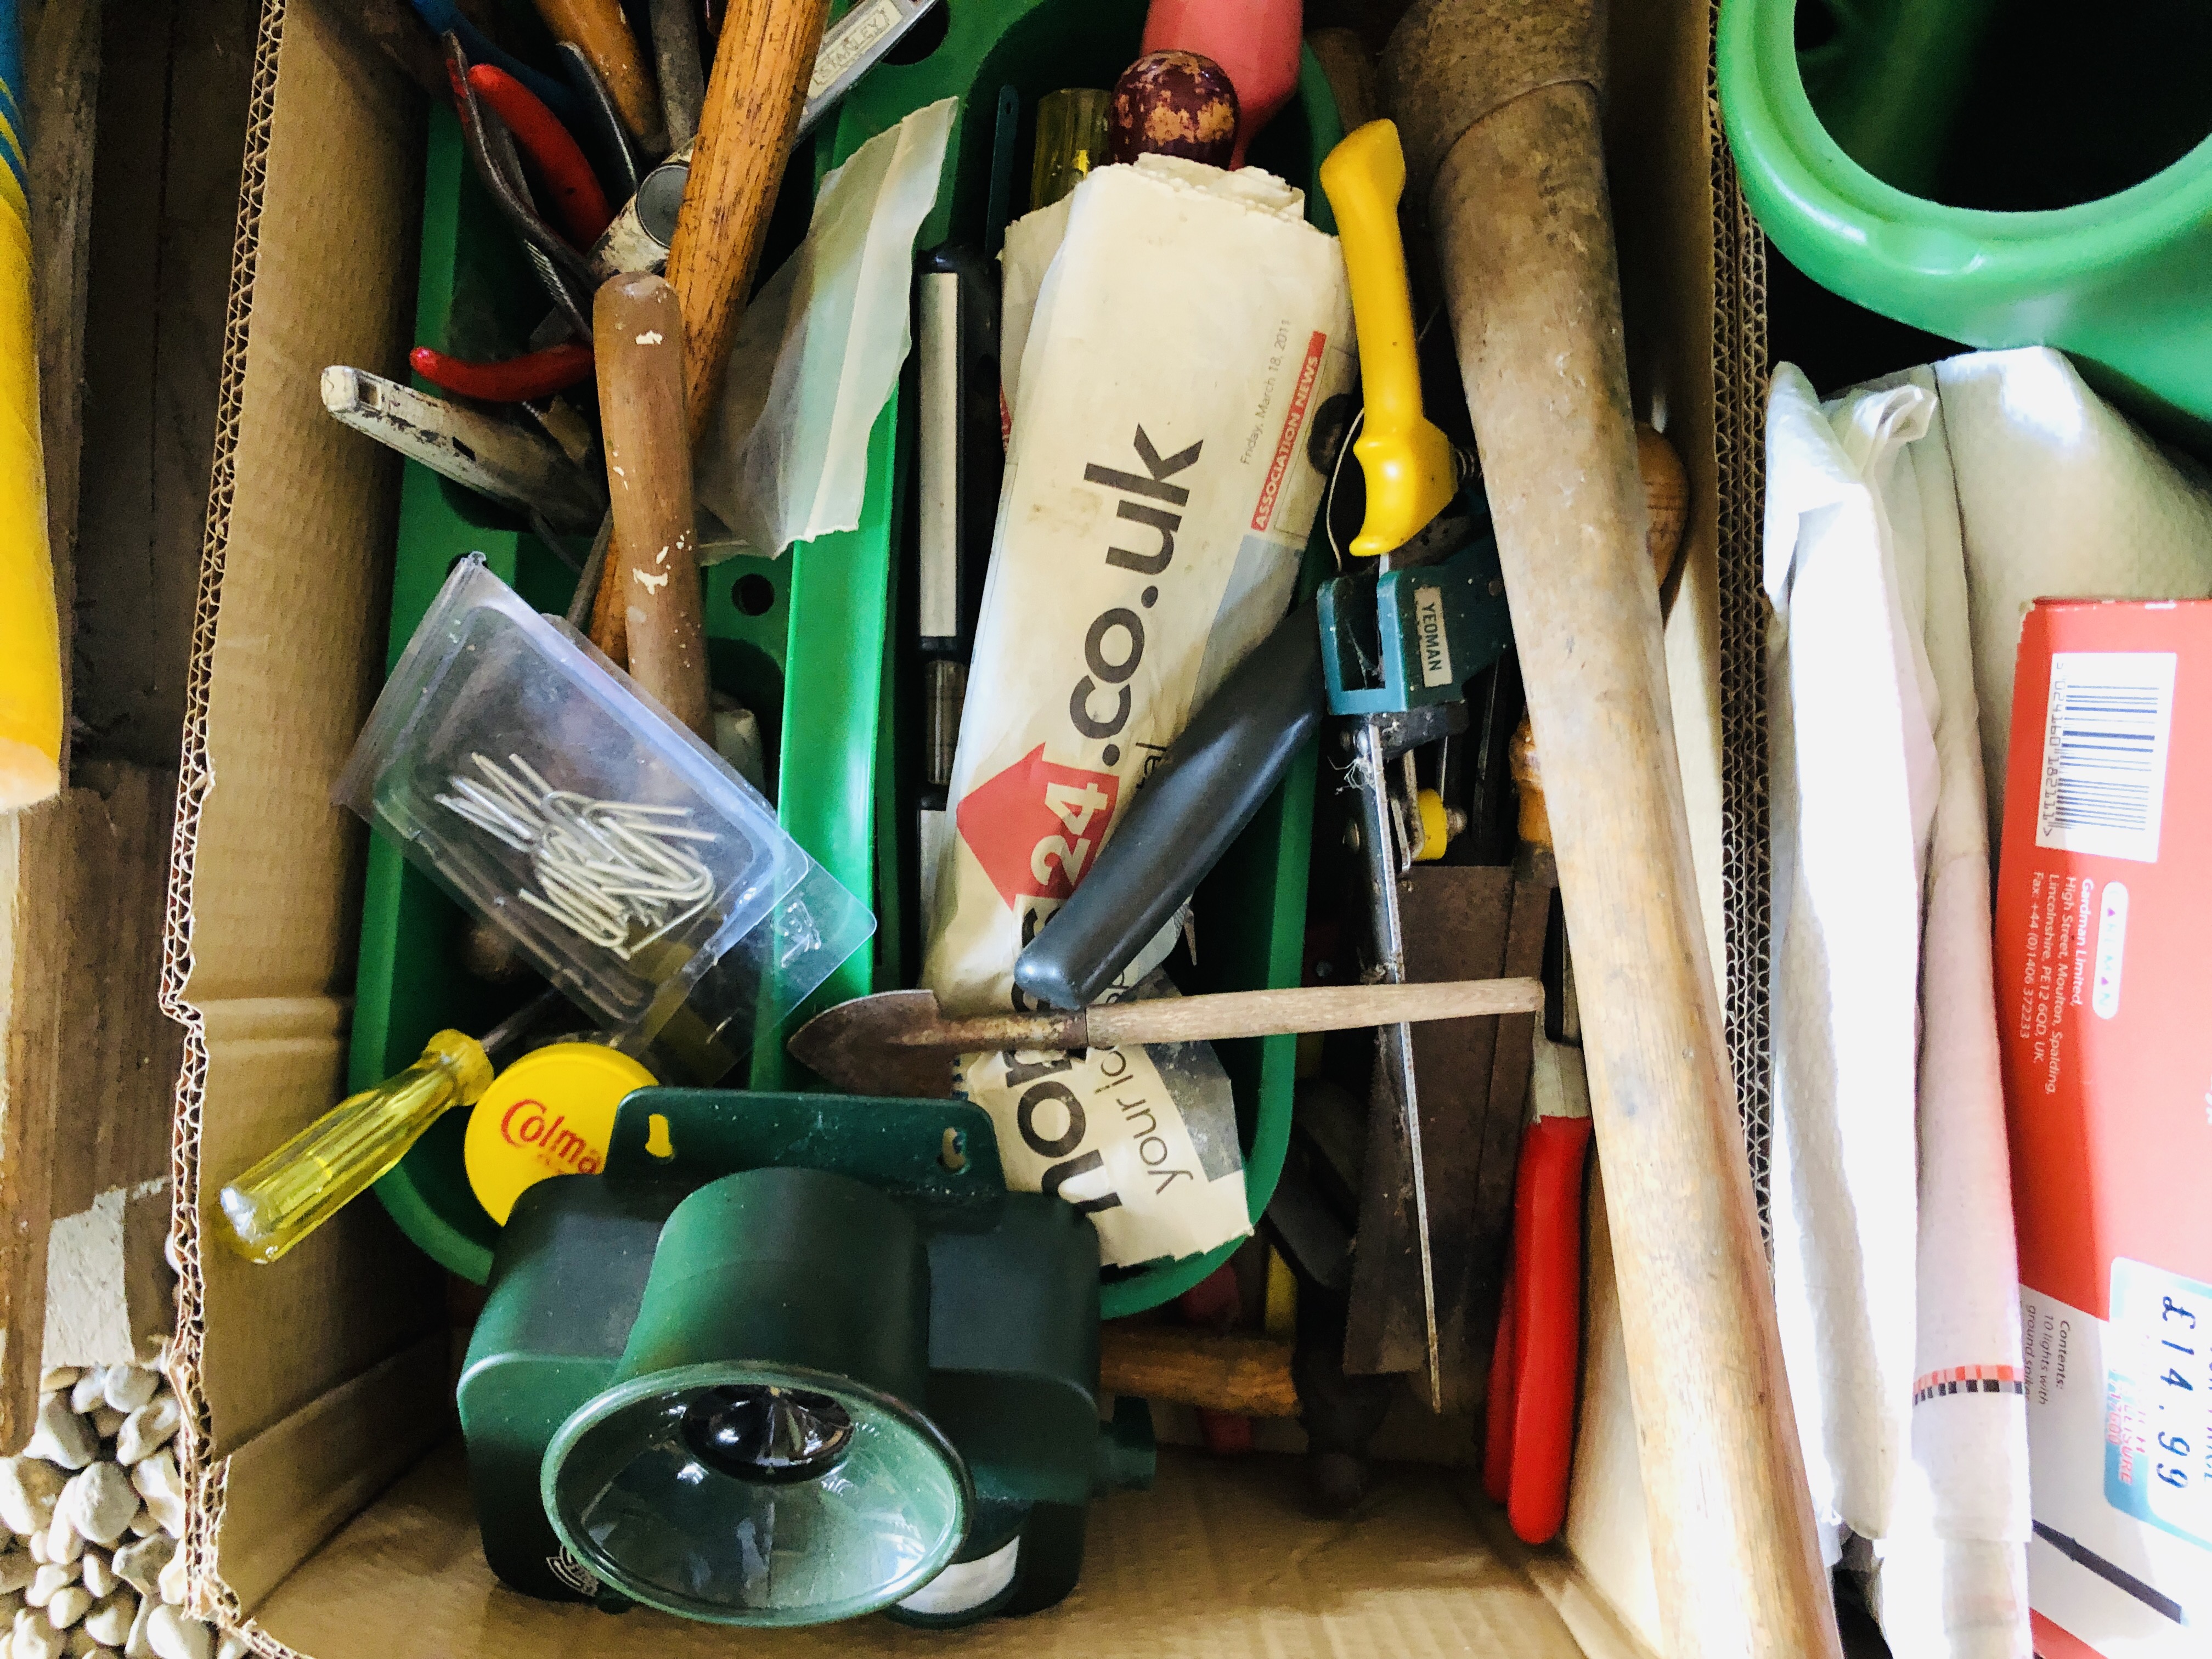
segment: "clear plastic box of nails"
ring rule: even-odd
[[[475,913],[501,926],[541,972],[608,1030],[691,1053],[701,1073],[726,1068],[873,933],[874,916],[781,830],[772,806],[711,749],[680,726],[562,620],[539,615],[475,556],[459,562],[386,684],[333,795],[400,843],[408,857]]]

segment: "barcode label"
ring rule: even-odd
[[[2039,847],[2154,863],[2157,859],[2177,657],[2172,653],[2058,653],[2052,659],[2036,843]]]

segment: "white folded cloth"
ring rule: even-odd
[[[1832,1561],[1846,1528],[1875,1544],[1878,1613],[1899,1659],[2026,1659],[2030,1652],[2024,1565],[2028,1513],[2017,1280],[1990,959],[1990,867],[1961,526],[1936,374],[1922,368],[1821,405],[1801,373],[1784,365],[1769,402],[1765,585],[1777,612],[1769,654],[1773,899],[1774,1220],[1777,1291],[1788,1371],[1813,1492]]]
[[[1904,447],[1926,432],[1936,399],[1911,387],[1823,411],[1800,373],[1784,365],[1770,399],[1765,586],[1777,611],[1770,656],[1771,819],[1773,841],[1775,1139],[1771,1204],[1784,1342],[1814,1496],[1834,1559],[1836,1527],[1883,1536],[1909,1436],[1915,1335],[1917,998],[1921,859],[1937,792],[1929,708],[1934,688],[1922,641],[1920,571],[1900,581],[1880,488]]]
[[[2160,599],[2212,594],[2212,482],[2196,460],[2156,443],[2088,387],[2063,354],[2041,347],[1961,355],[1934,365],[1964,538],[1990,843],[1999,841],[2016,653],[2021,623],[2036,599],[2049,596]]]

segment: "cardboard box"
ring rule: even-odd
[[[221,1179],[328,1107],[342,1084],[362,835],[328,794],[379,683],[399,474],[392,458],[322,415],[316,376],[330,362],[405,374],[422,145],[421,105],[336,5],[268,0],[259,42],[178,812],[163,1003],[187,1031],[177,1104],[175,1253],[182,1268],[174,1374],[186,1413],[178,1449],[191,1498],[184,1546],[193,1609],[251,1631],[256,1650],[356,1659],[592,1650],[611,1656],[732,1653],[731,1633],[637,1612],[620,1619],[520,1597],[495,1585],[478,1549],[453,1423],[448,1320],[441,1277],[372,1204],[358,1204],[270,1271],[204,1246],[201,1206]],[[1598,1192],[1594,1187],[1590,1333],[1568,1556],[1524,1557],[1486,1520],[1468,1469],[1395,1468],[1353,1526],[1304,1516],[1296,1464],[1279,1457],[1212,1461],[1168,1451],[1157,1489],[1098,1504],[1081,1589],[1054,1613],[948,1642],[1073,1654],[1440,1652],[1528,1656],[1635,1655],[1656,1648],[1657,1622],[1626,1374]],[[1636,410],[1663,426],[1687,462],[1693,510],[1667,636],[1676,729],[1713,960],[1746,994],[1730,1024],[1755,1055],[1765,950],[1757,704],[1760,255],[1711,117],[1706,9],[1626,0],[1614,6],[1607,119]],[[745,1651],[904,1652],[934,1640],[868,1620],[826,1632],[746,1635]],[[1739,746],[1723,765],[1721,657],[1729,651]],[[1463,1437],[1430,1431],[1407,1443],[1415,1456]],[[1721,839],[1723,787],[1736,805],[1730,845]],[[1723,936],[1723,864],[1735,873]]]
[[[1994,935],[2021,1273],[2034,1534],[2028,1562],[2038,1648],[2045,1659],[2174,1659],[2203,1654],[2212,1613],[2212,604],[2043,601],[2027,617],[2020,647]]]

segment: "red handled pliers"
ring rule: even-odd
[[[514,136],[532,179],[550,202],[570,241],[580,250],[588,251],[613,216],[599,180],[576,140],[544,103],[513,76],[495,65],[478,62],[467,67],[468,87],[490,107]]]
[[[581,252],[598,238],[611,216],[603,190],[573,137],[538,97],[513,76],[495,65],[470,64],[457,35],[449,33],[443,42],[455,104],[479,179],[519,234],[538,276],[582,343],[569,342],[500,362],[477,362],[454,358],[428,346],[418,346],[410,356],[416,371],[446,391],[487,401],[520,402],[542,399],[579,383],[592,374],[589,316],[590,273]],[[554,205],[566,234],[557,234],[538,216],[526,191],[525,169]]]
[[[533,401],[551,396],[592,376],[595,361],[591,347],[573,342],[563,343],[502,362],[482,362],[453,358],[427,346],[417,346],[410,354],[411,367],[427,380],[457,395],[492,402]]]
[[[1592,1131],[1581,1049],[1551,1042],[1539,1026],[1529,1088],[1538,1113],[1525,1132],[1517,1172],[1508,1279],[1495,1346],[1487,1401],[1484,1485],[1491,1498],[1504,1506],[1514,1533],[1528,1544],[1540,1544],[1557,1535],[1565,1518],[1580,1357],[1583,1174]]]

